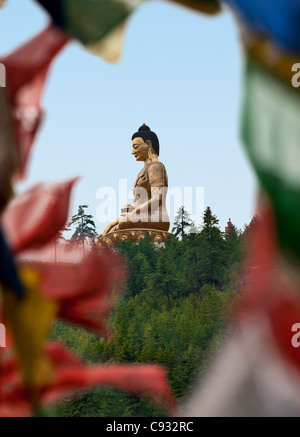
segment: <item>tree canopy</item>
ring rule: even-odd
[[[114,335],[108,339],[98,338],[91,333],[59,323],[54,327],[53,338],[63,340],[89,363],[101,362],[106,363],[137,363],[148,362],[161,364],[166,367],[173,391],[178,400],[182,399],[191,387],[196,376],[204,377],[209,369],[210,357],[228,334],[230,328],[227,323],[233,303],[238,291],[237,281],[241,268],[241,260],[246,237],[251,238],[252,231],[259,222],[259,218],[255,218],[242,232],[232,224],[227,233],[220,231],[218,219],[209,206],[203,213],[203,227],[192,233],[184,232],[180,239],[173,234],[163,245],[157,245],[147,236],[138,243],[134,243],[128,240],[120,241],[115,249],[121,253],[128,267],[128,279],[118,305],[111,315],[110,324]],[[167,413],[144,400],[109,388],[104,388],[67,400],[58,406],[59,414],[65,416],[112,416],[135,417],[144,416],[153,417],[162,416]],[[82,215],[78,214],[76,223],[80,224]]]
[[[88,205],[79,205],[77,214],[73,215],[71,220],[68,226],[69,228],[74,225],[75,226],[75,230],[71,238],[73,240],[83,240],[88,239],[93,242],[95,242],[97,235],[96,226],[93,219],[93,216],[85,213],[85,209],[88,208]]]
[[[194,228],[194,223],[190,217],[189,213],[185,210],[184,206],[183,206],[179,208],[179,209],[176,216],[175,216],[173,225],[172,232],[175,236],[179,236],[183,237],[191,228]]]

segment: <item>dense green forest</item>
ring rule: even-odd
[[[183,207],[174,220],[173,236],[163,245],[156,245],[147,237],[138,243],[127,241],[120,242],[117,248],[124,258],[128,269],[128,278],[123,293],[109,320],[114,336],[109,339],[99,338],[92,333],[59,322],[54,327],[52,337],[63,341],[72,349],[89,363],[159,363],[167,368],[171,385],[178,402],[182,400],[192,386],[195,377],[204,377],[209,368],[211,358],[216,350],[226,339],[229,329],[235,297],[238,292],[238,280],[241,270],[241,262],[245,248],[245,241],[257,221],[257,217],[241,232],[230,222],[225,232],[221,232],[217,218],[208,206],[204,214],[202,229],[195,228]],[[106,388],[97,388],[92,391],[74,396],[57,405],[57,414],[63,416],[127,417],[152,416],[162,416],[167,413],[148,401],[117,390]]]

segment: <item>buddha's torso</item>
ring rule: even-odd
[[[151,190],[155,189],[159,194],[159,200],[156,205],[154,202],[151,203],[152,211],[148,210],[148,214],[149,228],[154,227],[154,228],[162,226],[165,229],[169,228],[170,222],[166,207],[166,198],[168,187],[168,179],[166,170],[164,164],[160,162],[155,162],[145,165],[139,173],[134,184],[133,190],[135,202],[135,208],[138,208],[153,197],[153,194]]]

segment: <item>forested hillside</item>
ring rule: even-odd
[[[77,353],[90,363],[102,362],[159,363],[167,368],[171,385],[176,397],[180,401],[189,390],[196,375],[204,376],[208,369],[211,356],[215,350],[226,337],[229,325],[230,310],[238,289],[238,281],[245,244],[245,238],[252,226],[248,226],[242,233],[231,224],[223,234],[218,226],[218,221],[208,207],[204,215],[204,224],[201,230],[193,229],[193,233],[186,232],[179,226],[184,222],[179,220],[174,231],[180,238],[173,236],[163,245],[157,246],[147,237],[138,244],[127,241],[121,242],[116,249],[124,256],[128,270],[128,277],[123,294],[109,321],[114,334],[110,339],[98,338],[91,333],[59,323],[54,327],[53,338],[62,340]],[[57,406],[59,415],[68,416],[94,416],[101,417],[160,416],[167,413],[146,400],[129,395],[120,391],[104,388],[74,397]],[[255,225],[255,218],[250,225]]]

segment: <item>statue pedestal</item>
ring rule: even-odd
[[[138,242],[142,239],[148,234],[151,239],[156,243],[162,243],[166,241],[168,237],[173,234],[166,231],[158,230],[154,229],[140,228],[133,228],[131,229],[127,229],[110,232],[104,236],[100,235],[98,239],[98,246],[107,248],[114,247],[119,241],[130,240],[133,242]]]

